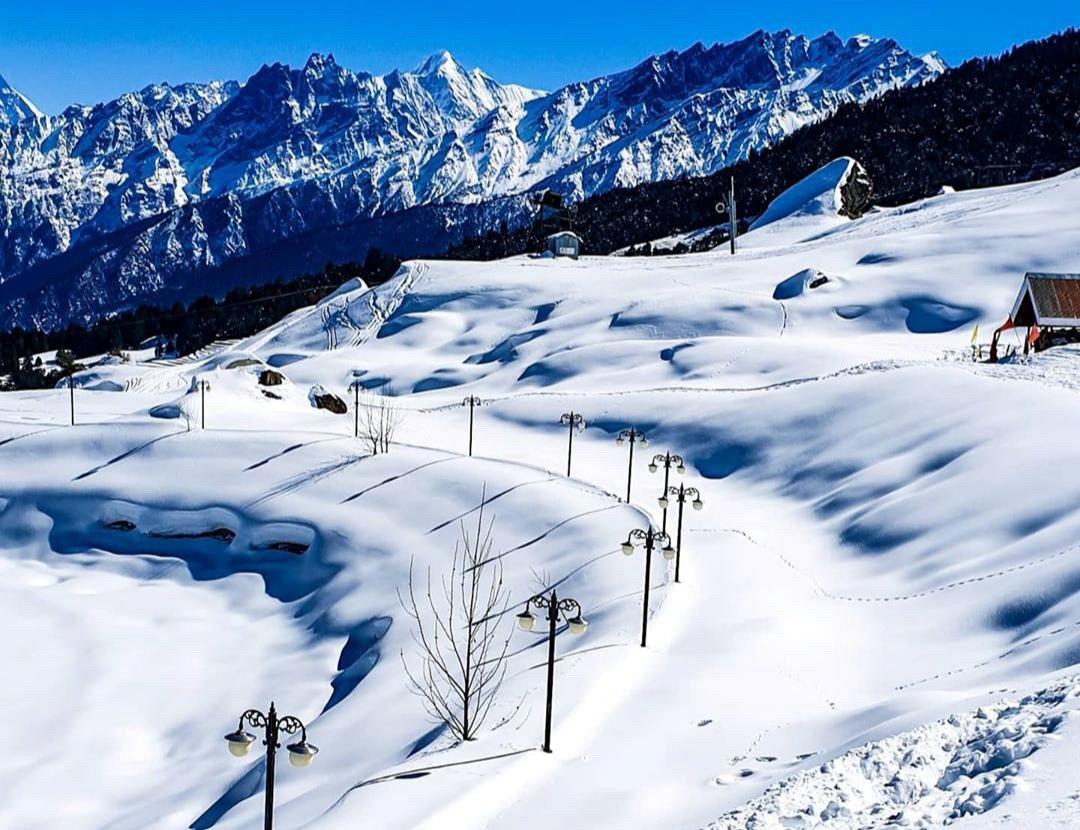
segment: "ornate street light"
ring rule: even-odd
[[[616,439],[616,444],[620,446],[625,442],[629,442],[629,453],[626,501],[629,505],[631,498],[632,465],[633,461],[634,446],[635,442],[640,443],[643,448],[648,446],[648,441],[645,433],[634,428],[620,430]]]
[[[211,383],[207,380],[201,379],[197,381],[196,386],[200,391],[201,399],[200,405],[201,429],[205,429],[205,392],[211,388]]]
[[[641,646],[646,647],[650,587],[651,561],[653,550],[659,545],[663,545],[661,551],[666,559],[671,559],[674,555],[674,550],[671,546],[671,539],[664,531],[657,531],[650,526],[646,530],[638,529],[632,530],[621,547],[622,552],[628,556],[633,555],[636,546],[644,547],[645,553],[645,572]]]
[[[530,605],[540,609],[547,609],[547,618],[549,623],[548,642],[548,664],[545,733],[543,751],[551,753],[551,736],[556,628],[560,615],[565,619],[569,631],[576,636],[582,634],[586,631],[588,623],[582,616],[580,605],[573,599],[559,600],[554,589],[549,598],[539,594],[527,600],[523,612],[517,615],[518,624],[523,631],[533,631],[536,619],[530,611]]]
[[[272,830],[276,750],[280,748],[279,738],[282,733],[290,735],[300,732],[300,740],[288,745],[290,762],[296,767],[305,767],[309,765],[318,751],[317,747],[307,742],[306,728],[300,720],[293,716],[278,717],[273,701],[267,715],[255,709],[249,709],[240,716],[238,728],[225,736],[230,752],[239,758],[248,754],[257,737],[244,730],[245,722],[254,728],[264,728],[264,744],[266,748],[266,779],[264,818],[264,830]]]
[[[675,582],[679,582],[680,576],[681,550],[681,540],[683,513],[684,504],[688,498],[692,498],[692,505],[695,510],[702,510],[703,504],[699,491],[693,487],[685,487],[681,482],[678,487],[671,486],[666,494],[661,496],[658,500],[662,508],[667,508],[669,502],[667,495],[674,496],[679,506],[677,521],[677,531],[675,553]]]
[[[473,440],[474,418],[474,408],[481,405],[482,401],[478,396],[470,395],[463,400],[463,406],[469,406],[469,430],[468,455],[471,457],[473,453]]]
[[[664,483],[661,495],[661,505],[663,509],[661,530],[666,532],[667,508],[666,497],[670,484],[670,471],[673,465],[680,474],[685,473],[685,465],[681,456],[666,452],[655,455],[649,465],[649,471],[653,473],[657,472],[659,465],[663,465],[664,471]]]
[[[568,426],[568,452],[567,477],[571,476],[571,469],[573,438],[575,431],[583,431],[586,426],[584,418],[578,413],[571,411],[568,413],[563,413],[560,417],[560,424]]]

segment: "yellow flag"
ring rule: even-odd
[[[971,343],[974,344],[977,342],[978,336],[978,324],[975,324],[972,334],[971,339]]]

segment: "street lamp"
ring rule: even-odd
[[[625,442],[629,442],[629,454],[626,503],[630,504],[631,496],[632,467],[634,447],[635,442],[640,443],[642,447],[648,447],[648,441],[645,433],[634,428],[620,430],[616,439],[616,444],[620,446]]]
[[[576,600],[570,599],[559,600],[554,589],[549,598],[538,594],[527,601],[523,612],[517,615],[519,627],[525,631],[533,630],[536,619],[529,609],[531,605],[539,609],[547,609],[547,618],[549,622],[548,645],[548,666],[545,731],[543,752],[551,753],[551,734],[556,626],[561,614],[565,620],[569,631],[576,636],[582,634],[586,631],[588,623],[582,616],[580,606]],[[573,617],[568,616],[573,613]]]
[[[567,477],[571,476],[571,466],[573,439],[575,430],[579,432],[584,430],[586,423],[583,417],[579,413],[571,412],[560,415],[560,424],[568,426],[568,452]]]
[[[296,767],[305,767],[309,765],[318,751],[317,747],[307,742],[306,728],[300,720],[293,716],[278,717],[273,701],[267,715],[255,709],[249,709],[240,716],[237,730],[224,736],[230,751],[234,756],[242,757],[248,754],[257,737],[244,730],[245,721],[254,728],[265,728],[263,744],[266,748],[266,778],[264,820],[264,830],[272,830],[276,749],[280,748],[278,741],[280,734],[292,735],[301,732],[300,740],[288,745],[290,762]]]
[[[205,392],[211,388],[210,382],[206,380],[201,379],[197,381],[196,387],[200,390],[201,396],[200,410],[201,420],[201,428],[205,430]]]
[[[463,406],[469,406],[469,431],[468,454],[471,457],[473,453],[474,408],[480,406],[482,402],[480,398],[474,395],[470,395],[463,400]]]
[[[702,510],[703,504],[699,491],[693,487],[685,487],[681,482],[678,487],[671,486],[666,494],[662,495],[658,500],[662,508],[666,509],[669,502],[667,495],[674,496],[679,506],[678,512],[677,523],[675,570],[675,582],[679,582],[681,557],[681,536],[682,530],[683,508],[687,498],[693,498],[692,505],[695,510]]]
[[[360,407],[359,398],[359,393],[363,385],[358,372],[354,370],[353,375],[354,379],[349,384],[348,389],[354,392],[354,438],[359,438],[359,411]]]
[[[646,530],[638,529],[632,530],[621,547],[622,552],[629,557],[633,554],[636,546],[644,547],[645,553],[645,573],[641,646],[646,647],[649,601],[651,562],[651,558],[654,548],[658,545],[663,544],[662,553],[666,559],[674,558],[675,552],[671,545],[670,538],[666,532],[654,530],[650,525]]]
[[[663,510],[661,530],[666,532],[667,509],[666,496],[670,483],[670,471],[673,465],[680,474],[685,473],[685,465],[681,456],[666,452],[662,454],[656,454],[649,465],[649,471],[655,473],[662,464],[664,468],[664,483],[660,499]]]

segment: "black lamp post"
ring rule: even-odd
[[[629,504],[631,499],[632,467],[635,442],[639,442],[643,448],[648,446],[648,441],[645,433],[634,428],[620,430],[616,439],[616,443],[621,446],[625,441],[629,441],[629,453],[626,502]]]
[[[280,748],[279,738],[281,734],[291,735],[300,732],[300,740],[288,745],[290,761],[294,766],[305,767],[309,765],[318,751],[317,747],[308,743],[306,739],[306,726],[295,716],[278,717],[273,701],[267,715],[255,709],[249,709],[240,716],[238,730],[225,736],[231,753],[239,758],[247,755],[257,737],[244,730],[245,721],[254,728],[264,728],[264,744],[266,748],[266,777],[264,819],[264,830],[272,830],[276,750]]]
[[[468,455],[471,457],[473,453],[474,413],[475,407],[480,406],[482,402],[480,398],[474,395],[470,395],[463,400],[463,406],[469,406],[469,430]]]
[[[354,438],[359,438],[359,393],[362,387],[362,382],[358,377],[354,377],[354,380],[350,383],[348,388],[354,392]]]
[[[662,495],[658,500],[660,507],[666,510],[669,503],[668,495],[674,496],[679,504],[677,522],[675,573],[675,582],[679,582],[681,557],[681,540],[683,513],[683,508],[687,498],[693,498],[692,505],[695,510],[700,510],[703,506],[703,502],[697,489],[693,487],[685,487],[682,483],[677,487],[671,486],[666,494]]]
[[[654,530],[650,525],[646,530],[638,529],[632,530],[621,547],[623,553],[628,556],[632,555],[636,546],[643,546],[645,551],[645,573],[641,646],[646,647],[651,567],[651,557],[655,547],[659,544],[663,544],[662,553],[665,559],[672,559],[676,555],[670,539],[666,532]]]
[[[666,495],[670,485],[670,471],[672,466],[675,465],[677,472],[681,474],[685,473],[685,465],[681,456],[667,452],[663,454],[657,454],[652,460],[649,465],[649,472],[657,472],[659,465],[663,465],[664,469],[664,483],[661,495],[662,497]],[[667,511],[666,506],[663,509],[661,530],[666,532]]]
[[[556,628],[560,615],[563,616],[571,633],[577,635],[584,633],[588,624],[581,614],[580,605],[573,599],[558,600],[556,590],[552,590],[550,597],[539,595],[534,596],[527,601],[523,612],[517,615],[518,623],[522,630],[531,631],[535,624],[535,617],[530,611],[530,604],[540,609],[547,609],[547,618],[549,622],[548,647],[548,664],[545,731],[544,743],[542,748],[544,752],[551,753],[551,735]]]
[[[579,413],[571,412],[560,415],[560,424],[568,426],[568,450],[567,477],[570,477],[571,473],[572,447],[575,430],[580,432],[586,427],[586,423],[583,417]]]
[[[197,381],[196,387],[200,390],[201,398],[200,410],[201,420],[201,428],[205,430],[205,392],[211,388],[211,384],[206,380],[201,379]]]

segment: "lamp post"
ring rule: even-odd
[[[531,631],[535,624],[535,616],[529,611],[531,605],[539,609],[547,609],[547,618],[549,623],[548,644],[548,663],[545,730],[543,752],[551,753],[551,736],[556,627],[561,614],[563,616],[571,633],[577,635],[584,633],[588,624],[581,614],[581,608],[577,601],[572,599],[559,600],[556,591],[552,590],[549,598],[539,594],[527,600],[523,612],[517,615],[518,624],[523,631]],[[572,611],[574,616],[569,616]]]
[[[470,395],[463,400],[463,406],[469,406],[469,431],[468,454],[471,458],[473,452],[474,412],[475,407],[480,406],[482,402],[480,398],[474,395]]]
[[[70,425],[74,426],[75,424],[74,384],[74,372],[72,371],[68,376],[68,380],[70,403]]]
[[[196,387],[200,390],[201,398],[200,408],[201,424],[201,429],[205,429],[205,392],[211,388],[210,382],[206,380],[201,379],[197,381]]]
[[[571,412],[560,415],[560,424],[568,426],[568,448],[567,477],[571,476],[571,468],[573,439],[575,430],[579,432],[586,428],[586,423],[583,417],[579,413]]]
[[[665,497],[669,489],[670,483],[670,472],[672,465],[675,465],[678,473],[685,474],[685,465],[681,456],[667,452],[663,454],[657,454],[652,460],[649,465],[649,472],[656,472],[661,464],[664,466],[664,483],[661,495],[661,499]],[[666,533],[667,508],[664,504],[661,530]]]
[[[687,497],[693,498],[692,505],[695,510],[700,510],[703,506],[703,502],[697,489],[693,487],[685,487],[681,482],[678,487],[671,486],[666,494],[662,495],[658,500],[660,506],[666,510],[669,503],[668,495],[674,496],[679,504],[677,522],[675,573],[675,582],[679,582],[680,576],[681,550],[681,540],[683,513],[683,508]]]
[[[359,438],[359,394],[362,384],[360,379],[354,374],[354,379],[349,385],[348,389],[354,392],[354,438]]]
[[[247,755],[257,737],[244,730],[245,721],[254,728],[264,728],[264,744],[266,748],[266,776],[264,818],[264,830],[272,830],[276,750],[280,748],[278,740],[281,734],[291,735],[300,732],[300,740],[288,745],[290,761],[294,766],[305,767],[309,765],[318,751],[317,747],[308,743],[304,724],[294,716],[278,717],[273,701],[266,715],[255,709],[249,709],[240,716],[237,730],[225,736],[230,752],[239,758]]]
[[[621,547],[623,553],[628,556],[632,555],[636,546],[642,546],[645,551],[645,573],[642,627],[641,647],[646,647],[651,567],[651,556],[656,545],[663,544],[662,553],[665,559],[669,560],[675,557],[675,552],[671,545],[670,537],[664,531],[656,531],[650,526],[646,530],[638,529],[632,530]]]
[[[643,448],[648,446],[648,441],[645,433],[634,428],[620,430],[616,439],[616,444],[621,446],[625,442],[629,441],[629,453],[626,501],[629,505],[631,498],[632,466],[633,460],[634,446],[635,442],[639,442]]]

